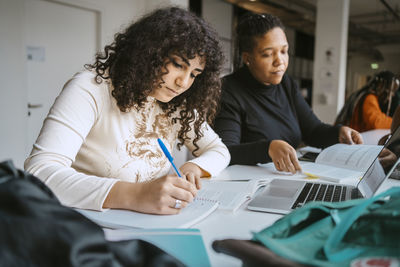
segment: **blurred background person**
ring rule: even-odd
[[[391,127],[393,114],[400,101],[400,98],[398,94],[399,84],[399,78],[393,73],[389,71],[383,71],[378,73],[363,87],[350,95],[350,96],[341,110],[336,120],[335,124],[347,125],[352,128],[360,132],[376,129],[390,129]]]

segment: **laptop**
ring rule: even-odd
[[[310,201],[327,201],[334,202],[360,198],[368,198],[374,195],[380,186],[391,173],[400,161],[400,128],[399,126],[386,142],[379,154],[381,154],[384,149],[389,150],[392,156],[390,160],[383,165],[381,163],[378,155],[374,160],[356,186],[343,184],[337,184],[283,179],[274,179],[249,203],[247,208],[250,210],[267,212],[284,214],[288,213]]]

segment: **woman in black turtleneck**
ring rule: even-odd
[[[231,164],[243,164],[250,165],[273,161],[277,170],[295,173],[301,169],[297,159],[295,150],[302,141],[311,146],[324,148],[338,142],[347,143],[362,143],[362,138],[358,132],[346,126],[332,126],[321,122],[315,115],[299,92],[297,84],[285,72],[287,68],[289,59],[288,52],[289,47],[284,31],[284,27],[279,18],[269,14],[258,15],[250,13],[244,16],[239,23],[237,29],[239,48],[244,66],[237,71],[223,78],[222,94],[220,110],[213,127],[227,146],[231,154]]]

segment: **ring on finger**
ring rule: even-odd
[[[174,208],[176,209],[180,209],[181,207],[182,201],[178,199],[175,200],[175,204]]]

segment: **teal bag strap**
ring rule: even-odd
[[[325,244],[323,248],[326,256],[328,260],[333,262],[340,261],[353,258],[360,254],[364,250],[361,248],[346,248],[339,251],[333,251],[339,244],[351,226],[368,207],[377,200],[387,196],[393,195],[400,194],[400,187],[393,187],[388,190],[361,203],[346,211],[340,222],[331,233]]]

